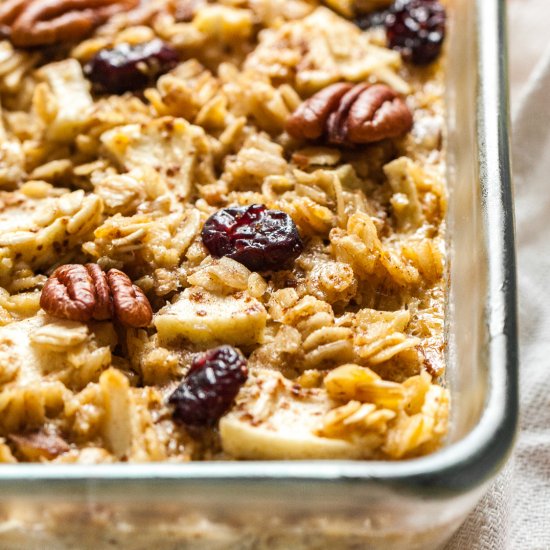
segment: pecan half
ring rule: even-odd
[[[111,319],[114,314],[111,292],[106,274],[102,270],[99,265],[90,263],[85,265],[86,268],[93,282],[96,300],[92,316],[97,320],[104,320]]]
[[[110,269],[107,275],[113,298],[115,313],[116,317],[125,325],[135,328],[148,326],[152,320],[152,310],[149,301],[143,292],[138,286],[133,284],[129,277],[121,271],[116,269]]]
[[[353,143],[367,143],[379,141],[388,138],[395,138],[405,134],[412,128],[413,122],[412,114],[403,99],[392,89],[384,85],[374,85],[361,92],[349,110],[349,115],[347,119],[347,138]]]
[[[292,136],[298,139],[316,139],[322,136],[324,132],[328,117],[338,106],[342,98],[354,85],[347,83],[338,83],[329,86],[318,92],[300,105],[289,118],[286,124],[286,131]]]
[[[106,275],[101,269],[99,265],[90,263],[84,266],[79,264],[67,264],[56,269],[50,277],[43,288],[40,300],[41,307],[48,313],[56,317],[77,321],[85,322],[92,319],[101,320],[116,318],[125,325],[132,327],[144,327],[149,325],[152,319],[152,311],[149,301],[140,288],[133,284],[127,275],[117,269],[111,269]]]
[[[47,45],[81,39],[116,13],[129,10],[139,5],[139,0],[9,0],[0,6],[0,24],[15,46],[25,47]]]
[[[328,86],[301,104],[288,119],[286,129],[289,134],[298,139],[316,140],[322,137],[330,144],[350,146],[356,144],[369,143],[402,136],[411,129],[413,122],[412,115],[404,100],[390,87],[380,84],[375,85],[341,83]]]
[[[19,453],[27,459],[37,461],[41,459],[50,460],[70,450],[70,448],[66,441],[56,434],[50,434],[43,432],[29,433],[31,434],[17,435],[13,434],[8,436],[11,441],[15,444]]]
[[[8,0],[0,4],[0,24],[3,28],[3,34],[8,35],[9,37],[10,32],[9,28],[15,21],[29,2],[29,0]]]
[[[339,104],[337,110],[330,114],[327,121],[326,131],[329,143],[336,144],[344,144],[348,142],[348,118],[350,110],[361,93],[368,88],[367,84],[353,86],[341,99]]]
[[[66,319],[85,322],[92,318],[96,301],[93,281],[88,271],[82,264],[67,264],[56,269],[43,287],[40,299],[40,306],[48,313],[54,316]]]

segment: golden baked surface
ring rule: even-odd
[[[93,24],[77,9],[78,27],[61,25],[51,34],[51,14],[25,14],[32,24],[1,12],[10,2],[0,3],[0,19],[10,30],[0,49],[0,462],[32,461],[75,462],[310,458],[401,459],[437,450],[447,432],[449,393],[440,383],[444,373],[445,217],[446,206],[442,59],[422,68],[404,62],[399,52],[388,48],[382,28],[363,31],[349,18],[354,1],[262,0],[152,0],[144,3],[89,0],[88,9],[99,10]],[[277,269],[252,269],[227,256],[215,257],[202,241],[204,222],[221,209],[255,204],[287,213],[300,235],[299,255]],[[170,397],[203,352],[226,343],[246,356],[247,379],[218,421],[199,428],[180,420]],[[151,43],[159,38],[179,60],[160,73],[138,89],[123,93],[91,85],[90,63],[102,49]],[[94,273],[111,289],[102,304],[80,302],[72,318],[61,294],[49,294],[48,315],[40,306],[42,289],[56,268],[65,264],[96,264]],[[346,111],[341,99],[352,92],[358,99]],[[65,271],[71,276],[88,277],[83,267]],[[58,19],[68,10],[59,1]]]

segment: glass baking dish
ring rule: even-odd
[[[509,162],[505,24],[504,2],[495,0],[455,0],[450,3],[450,25],[448,43],[448,92],[447,96],[450,208],[448,217],[450,289],[447,303],[448,368],[447,377],[452,396],[452,428],[446,448],[430,456],[398,462],[306,461],[284,462],[218,462],[185,464],[43,465],[3,465],[0,469],[0,547],[6,550],[36,547],[52,549],[121,547],[126,549],[209,548],[373,548],[394,549],[437,548],[449,538],[481,496],[489,481],[503,464],[512,446],[517,422],[517,360],[515,270],[512,196]]]

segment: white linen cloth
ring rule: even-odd
[[[480,503],[448,545],[447,550],[550,550],[550,40],[550,2],[546,0],[508,0],[511,73],[513,144],[513,168],[516,193],[516,224],[518,256],[519,314],[520,334],[520,431],[513,457]]]

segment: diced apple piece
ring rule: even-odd
[[[154,322],[158,332],[160,341],[165,343],[183,338],[198,344],[215,343],[224,343],[236,345],[249,345],[261,342],[267,319],[267,312],[261,303],[246,292],[241,292],[228,296],[224,296],[211,293],[201,288],[195,287],[185,290],[175,302],[162,309],[156,316]]]
[[[53,140],[67,142],[73,140],[87,121],[86,116],[93,103],[89,90],[89,83],[84,76],[79,62],[73,58],[46,65],[40,69],[40,76],[47,82],[56,101],[57,111],[54,119],[48,124],[48,137]]]

